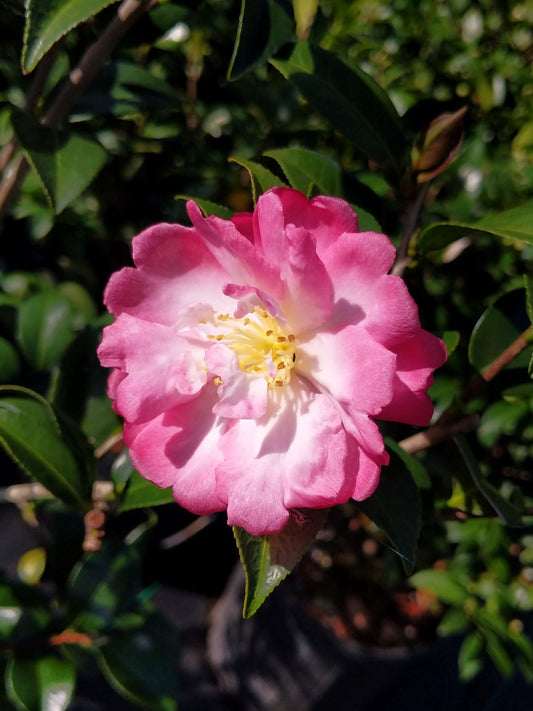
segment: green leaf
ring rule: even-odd
[[[368,75],[358,69],[347,66],[332,53],[304,42],[298,42],[288,60],[271,60],[272,64],[286,77],[293,82],[308,102],[327,119],[333,126],[354,143],[360,152],[368,158],[381,164],[388,178],[395,183],[399,182],[407,164],[407,143],[399,116],[387,95]]]
[[[431,489],[431,480],[422,462],[413,455],[408,453],[393,440],[389,437],[385,438],[386,447],[394,453],[403,463],[411,475],[418,488],[425,489]]]
[[[465,437],[461,435],[456,435],[454,440],[465,462],[469,472],[474,482],[479,490],[495,511],[503,523],[511,527],[519,527],[523,525],[521,518],[520,512],[501,495],[498,490],[489,483],[483,475],[481,471],[478,463]]]
[[[401,558],[403,566],[408,575],[413,570],[420,526],[420,505],[419,492],[405,463],[394,448],[390,453],[391,457],[390,464],[382,469],[379,486],[372,496],[363,501],[356,502],[357,507],[367,516],[387,535],[395,550]]]
[[[35,294],[20,305],[17,328],[17,335],[24,357],[33,368],[38,371],[47,370],[58,361],[74,337],[74,314],[69,301],[58,293],[50,292]]]
[[[174,502],[171,488],[161,489],[151,482],[142,477],[135,469],[130,475],[127,487],[119,508],[121,512],[139,508],[144,508],[156,506]]]
[[[313,151],[302,148],[283,148],[268,151],[263,154],[272,158],[278,162],[286,176],[291,186],[309,196],[315,186],[321,194],[342,197],[341,171],[339,165],[331,159]]]
[[[96,78],[74,105],[72,112],[76,117],[82,115],[84,119],[109,114],[116,116],[125,116],[137,114],[141,111],[179,108],[179,100],[177,92],[166,82],[149,71],[133,63],[124,61],[113,61],[107,63],[99,72]]]
[[[524,278],[525,282],[526,296],[526,308],[529,319],[533,326],[533,278],[525,274]],[[533,378],[533,352],[529,363],[528,370],[529,375]]]
[[[458,657],[459,677],[464,683],[474,678],[483,667],[483,663],[481,657],[484,646],[483,636],[479,632],[475,631],[466,637],[462,642]]]
[[[175,199],[187,201],[191,200],[200,207],[204,215],[204,216],[215,215],[224,219],[230,219],[235,213],[231,209],[205,199],[180,194],[175,196]]]
[[[22,616],[23,612],[21,603],[11,588],[6,584],[0,583],[0,638],[8,638],[18,623]]]
[[[448,223],[436,223],[425,228],[418,239],[417,248],[420,253],[426,253],[443,249],[453,242],[464,237],[472,237],[479,233],[489,234],[518,241],[529,244],[533,244],[533,203],[529,203],[523,206],[504,211],[495,215],[490,216],[472,224]]]
[[[11,382],[17,377],[20,371],[20,360],[17,351],[9,341],[0,336],[0,384],[3,384]]]
[[[122,613],[128,612],[137,607],[137,596],[141,587],[140,557],[138,552],[134,546],[120,544],[105,544],[99,552],[86,554],[73,569],[68,582],[69,601],[74,612],[78,612],[76,619],[76,627],[81,631],[90,632],[112,628],[117,617]]]
[[[149,618],[145,626],[139,629],[115,636],[99,650],[99,661],[101,669],[111,686],[121,695],[142,708],[157,711],[174,711],[178,708],[177,699],[178,695],[177,668],[172,657],[175,643],[164,638],[169,636],[168,625],[162,622],[157,623],[155,618]]]
[[[236,163],[246,169],[249,173],[252,184],[253,198],[255,204],[257,201],[258,195],[274,187],[281,186],[286,186],[283,182],[269,170],[260,164],[254,161],[232,156],[228,161]]]
[[[293,4],[293,9],[296,22],[296,30],[297,36],[301,39],[306,39],[313,22],[318,8],[319,0],[292,0]]]
[[[104,8],[118,0],[26,0],[26,20],[22,58],[22,68],[25,73],[31,72],[46,53],[58,40],[76,26],[98,13]]]
[[[489,365],[509,346],[518,338],[529,325],[525,307],[524,290],[518,289],[505,294],[488,307],[474,327],[469,344],[468,353],[470,362],[480,373]],[[507,365],[505,369],[522,369],[526,372],[531,358],[532,347],[528,346]]]
[[[429,569],[419,571],[410,577],[409,581],[411,585],[419,589],[431,592],[441,601],[447,604],[455,606],[462,606],[468,597],[469,594],[465,586],[457,580],[456,576],[451,572],[447,570],[433,569]]]
[[[6,690],[10,699],[17,707],[30,711],[63,711],[68,708],[74,692],[76,677],[76,671],[73,665],[52,655],[46,655],[36,659],[12,657],[9,662],[6,669]]]
[[[105,149],[96,141],[67,129],[53,129],[43,126],[31,117],[20,114],[14,114],[12,119],[15,132],[26,157],[38,176],[47,198],[56,214],[60,213],[66,206],[86,189],[106,162],[107,156]]]
[[[234,526],[233,529],[246,577],[246,590],[243,611],[243,617],[251,617],[259,608],[270,593],[295,567],[322,526],[328,511],[321,509],[302,509],[298,516],[291,516],[287,525],[280,533],[261,536],[255,536],[248,533],[242,528]]]
[[[460,333],[456,331],[446,331],[440,335],[446,347],[448,356],[452,354],[456,349],[460,341]]]
[[[294,31],[294,21],[289,3],[284,0],[242,0],[236,40],[228,72],[228,79],[233,80],[237,79],[248,71],[269,59],[280,47],[291,39]]]
[[[91,490],[91,481],[70,447],[66,444],[63,431],[52,409],[45,399],[30,390],[13,386],[0,386],[0,444],[16,463],[29,475],[39,482],[50,492],[67,503],[86,509],[86,502],[90,502]]]
[[[478,439],[485,447],[489,448],[493,447],[503,434],[512,435],[516,431],[521,422],[529,416],[530,412],[529,404],[526,400],[514,399],[512,401],[504,400],[500,400],[492,404],[488,408],[483,414],[477,431]]]

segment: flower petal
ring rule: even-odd
[[[225,506],[216,493],[215,468],[222,458],[218,445],[220,437],[220,425],[217,418],[211,412],[217,397],[213,388],[206,388],[199,396],[185,405],[177,405],[150,421],[139,425],[125,423],[124,440],[130,450],[130,457],[135,467],[148,479],[161,488],[173,487],[173,496],[179,504],[196,514],[205,514],[223,510]]]

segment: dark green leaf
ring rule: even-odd
[[[141,111],[176,108],[180,107],[177,92],[166,82],[147,70],[133,63],[122,61],[114,61],[106,64],[99,73],[95,80],[74,106],[72,114],[81,115],[85,118],[109,114],[116,116],[121,116],[137,114]]]
[[[32,71],[49,49],[63,36],[76,26],[98,13],[104,8],[118,0],[26,0],[26,21],[22,59],[23,71],[27,73]]]
[[[140,558],[137,550],[132,546],[106,544],[99,552],[86,554],[73,570],[68,582],[69,600],[74,609],[79,611],[76,620],[77,629],[90,632],[96,629],[104,629],[112,627],[119,614],[135,609],[137,597],[141,586]]]
[[[35,370],[47,370],[58,361],[74,337],[74,330],[75,316],[69,301],[58,293],[46,292],[32,296],[20,305],[17,330],[17,335],[24,357]]]
[[[248,172],[251,178],[254,203],[256,202],[259,195],[274,187],[286,185],[269,170],[257,162],[237,157],[230,157],[229,160],[245,168]]]
[[[90,481],[85,470],[81,467],[78,459],[65,441],[62,429],[50,405],[39,395],[23,388],[0,386],[0,444],[18,465],[29,475],[39,482],[54,495],[68,503],[83,507],[90,501],[91,491]]]
[[[246,590],[243,611],[243,617],[251,617],[259,608],[270,593],[294,568],[320,529],[325,519],[327,510],[302,509],[299,518],[292,515],[287,526],[280,533],[262,536],[253,536],[241,528],[235,526],[233,529],[246,577]]]
[[[161,505],[174,502],[171,488],[161,489],[151,482],[142,477],[139,473],[134,470],[130,475],[127,487],[119,508],[121,512],[139,508],[144,508]]]
[[[422,253],[441,250],[453,242],[464,237],[472,237],[479,233],[485,233],[526,243],[533,244],[533,204],[528,204],[517,208],[513,208],[492,216],[486,217],[479,221],[470,225],[454,223],[436,223],[424,229],[418,241],[417,248]]]
[[[521,518],[520,512],[501,495],[496,488],[491,485],[482,474],[479,465],[464,436],[458,435],[454,439],[461,454],[467,466],[469,472],[476,486],[498,515],[504,524],[510,526],[519,527],[523,525]]]
[[[385,438],[385,442],[388,449],[394,452],[394,453],[403,463],[411,475],[417,486],[422,489],[427,489],[431,488],[431,480],[422,462],[413,455],[408,453],[403,449],[393,440],[389,438]]]
[[[399,116],[385,92],[367,75],[358,69],[349,67],[331,53],[303,42],[298,42],[288,60],[271,60],[273,65],[294,83],[310,104],[330,121],[333,127],[349,138],[363,155],[381,164],[386,174],[396,183],[400,180],[406,165],[407,143]]]
[[[0,638],[8,638],[11,633],[19,621],[22,615],[21,603],[9,585],[0,583]]]
[[[40,124],[34,118],[17,113],[13,118],[13,125],[18,139],[29,162],[37,173],[48,200],[56,213],[60,213],[67,205],[85,190],[106,162],[107,155],[105,149],[96,141],[75,133],[69,129],[51,129]]]
[[[99,663],[104,674],[111,686],[120,694],[142,708],[157,711],[174,711],[178,708],[177,699],[178,695],[177,670],[173,660],[173,645],[171,640],[164,639],[168,636],[168,625],[161,623],[157,624],[155,619],[149,619],[143,628],[116,635],[99,650]]]
[[[36,659],[12,657],[6,669],[6,687],[10,700],[20,708],[30,711],[63,711],[68,708],[73,695],[76,678],[76,671],[74,666],[52,655],[46,655]]]
[[[280,47],[291,39],[294,31],[294,20],[290,3],[285,0],[242,0],[236,40],[228,72],[228,78],[233,80],[238,78],[254,67],[268,60]]]
[[[382,469],[379,486],[372,496],[361,502],[356,502],[359,509],[366,515],[387,535],[395,550],[400,556],[406,573],[411,573],[414,566],[420,523],[420,506],[419,493],[407,466],[394,449],[390,452],[391,456],[390,464]]]
[[[509,346],[519,337],[528,326],[529,322],[525,307],[524,291],[520,289],[506,293],[494,302],[482,315],[475,326],[470,339],[468,353],[471,364],[480,372],[489,365]],[[530,346],[525,349],[507,365],[505,369],[527,369],[531,358],[532,347]]]
[[[263,154],[272,158],[278,162],[286,176],[291,186],[309,196],[315,187],[320,194],[342,197],[341,171],[339,165],[329,158],[313,151],[302,148],[283,148],[268,151]]]
[[[20,360],[17,352],[13,345],[6,339],[0,336],[0,384],[4,384],[12,382],[17,376],[20,370]]]

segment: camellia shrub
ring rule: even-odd
[[[378,646],[421,643],[440,635],[461,634],[457,673],[465,684],[491,662],[505,678],[518,674],[533,683],[533,647],[529,634],[533,604],[532,365],[533,259],[531,13],[528,5],[444,3],[320,2],[316,0],[206,0],[201,2],[28,0],[3,7],[0,71],[0,424],[2,512],[18,520],[30,542],[4,563],[0,576],[0,662],[5,683],[0,693],[1,709],[68,709],[79,678],[98,673],[123,697],[139,708],[178,709],[178,643],[154,599],[158,571],[147,581],[149,546],[157,536],[158,513],[163,510],[182,528],[185,521],[231,525],[247,581],[242,614],[250,618],[289,574],[306,597],[307,609],[344,635]],[[390,600],[396,613],[384,622],[377,599]],[[208,571],[217,552],[207,549],[200,564]]]

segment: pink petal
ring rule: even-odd
[[[215,390],[207,387],[197,398],[184,405],[178,405],[146,423],[139,425],[125,424],[124,441],[130,449],[130,457],[137,470],[146,478],[162,488],[172,487],[174,497],[179,504],[196,514],[205,514],[223,510],[225,505],[216,494],[215,469],[222,457],[218,446],[220,437],[219,425],[215,416],[210,414],[216,398]]]
[[[241,526],[254,536],[280,531],[288,521],[289,509],[301,507],[327,507],[348,499],[353,491],[357,460],[357,454],[352,444],[348,442],[339,414],[327,397],[308,390],[304,386],[291,383],[290,389],[278,396],[286,401],[284,406],[273,409],[259,421],[241,420],[234,423],[221,438],[221,446],[225,459],[217,468],[217,490],[221,498],[227,502],[229,524]]]
[[[104,293],[104,301],[110,312],[116,316],[124,312],[145,320],[170,326],[174,325],[177,315],[190,304],[207,303],[218,312],[227,311],[230,301],[222,294],[222,284],[228,280],[228,275],[212,255],[194,229],[178,225],[160,224],[147,229],[133,240],[133,255],[138,268],[125,268],[112,275]]]

